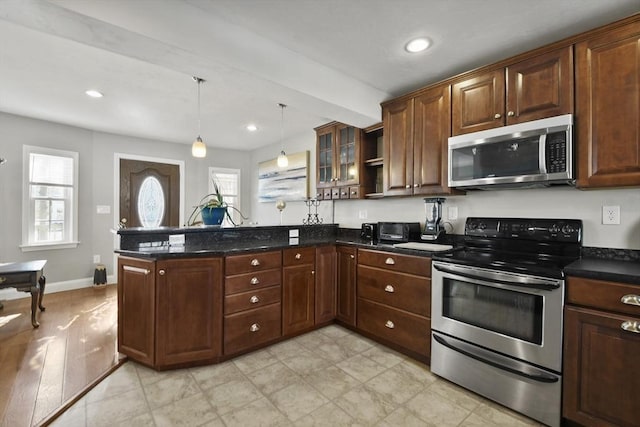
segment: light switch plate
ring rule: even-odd
[[[169,245],[172,246],[184,246],[185,244],[185,235],[183,234],[177,234],[173,235],[169,235]]]
[[[299,229],[290,229],[289,232],[289,237],[291,238],[295,238],[299,237]]]
[[[110,206],[108,205],[97,205],[96,208],[96,213],[99,214],[110,214],[111,212]]]

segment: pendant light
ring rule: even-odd
[[[287,106],[282,103],[277,104],[281,107],[281,151],[277,159],[277,164],[279,168],[284,168],[288,166],[288,158],[284,150],[283,132],[284,124],[284,110]]]
[[[193,80],[197,82],[198,88],[198,135],[196,139],[192,145],[192,156],[198,158],[202,158],[206,157],[206,146],[200,136],[201,130],[201,124],[200,90],[200,86],[205,80],[194,76]]]

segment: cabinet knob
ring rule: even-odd
[[[250,303],[254,304],[259,302],[260,301],[259,297],[254,295],[255,296],[251,296],[250,301]]]
[[[350,255],[350,259],[355,259],[355,255],[351,254]]]
[[[313,275],[315,275],[315,270],[312,270],[311,273]]]
[[[621,298],[621,302],[625,304],[630,305],[640,306],[640,295],[629,294],[625,295]]]
[[[252,332],[256,332],[260,330],[260,325],[256,323],[255,323],[250,326],[250,331]]]
[[[352,191],[351,194],[352,195],[357,195],[357,192],[356,191]]]
[[[259,284],[259,279],[256,277],[252,277],[250,280],[250,284],[254,285]]]
[[[640,334],[640,322],[634,321],[626,321],[621,324],[621,329],[622,329],[626,331],[631,332],[638,334]]]
[[[404,187],[408,189],[411,188],[411,185],[408,184]]]
[[[415,188],[419,187],[419,184],[414,184],[413,187]]]
[[[296,253],[295,258],[296,260],[300,260],[302,256],[301,255],[300,253]]]
[[[387,320],[385,324],[385,328],[386,327],[390,329],[394,329],[395,327],[394,323],[391,320]]]
[[[342,190],[341,195],[347,195],[347,192],[343,191]]]
[[[255,259],[252,259],[250,263],[252,267],[253,266],[258,266],[260,265],[260,261],[259,260],[254,258]]]
[[[391,285],[386,285],[384,289],[384,291],[390,293],[394,293],[395,291],[394,287]]]
[[[385,260],[385,264],[388,265],[395,265],[395,260],[393,258],[389,257]]]
[[[499,113],[496,113],[494,116],[495,119],[499,119],[503,116]]]
[[[162,276],[164,276],[166,272],[164,269],[162,269],[158,271],[158,274]]]
[[[511,111],[510,111],[507,113],[508,117],[511,117],[515,116],[515,112]]]

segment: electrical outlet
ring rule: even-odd
[[[367,219],[368,215],[367,210],[359,210],[359,219]]]
[[[96,263],[96,264],[101,262],[101,258],[100,255],[93,255],[93,262]]]
[[[620,225],[620,206],[602,206],[602,224],[609,225]]]

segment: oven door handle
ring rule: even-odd
[[[454,274],[463,277],[476,280],[481,279],[489,280],[495,283],[512,286],[519,286],[543,290],[554,290],[560,288],[560,284],[555,281],[540,280],[535,278],[530,277],[524,278],[519,275],[517,281],[512,281],[500,279],[501,276],[507,276],[502,273],[495,273],[487,272],[477,269],[470,269],[466,267],[449,266],[445,266],[441,264],[433,263],[433,268],[444,273]],[[466,272],[470,270],[473,272]]]
[[[489,359],[473,353],[471,351],[460,348],[449,342],[442,337],[434,333],[432,333],[434,339],[440,344],[450,349],[480,362],[522,377],[532,380],[545,383],[554,383],[559,381],[558,377],[539,370],[535,369],[536,373],[531,373],[520,370],[513,367],[503,365],[497,361]],[[533,370],[535,368],[529,368]]]

